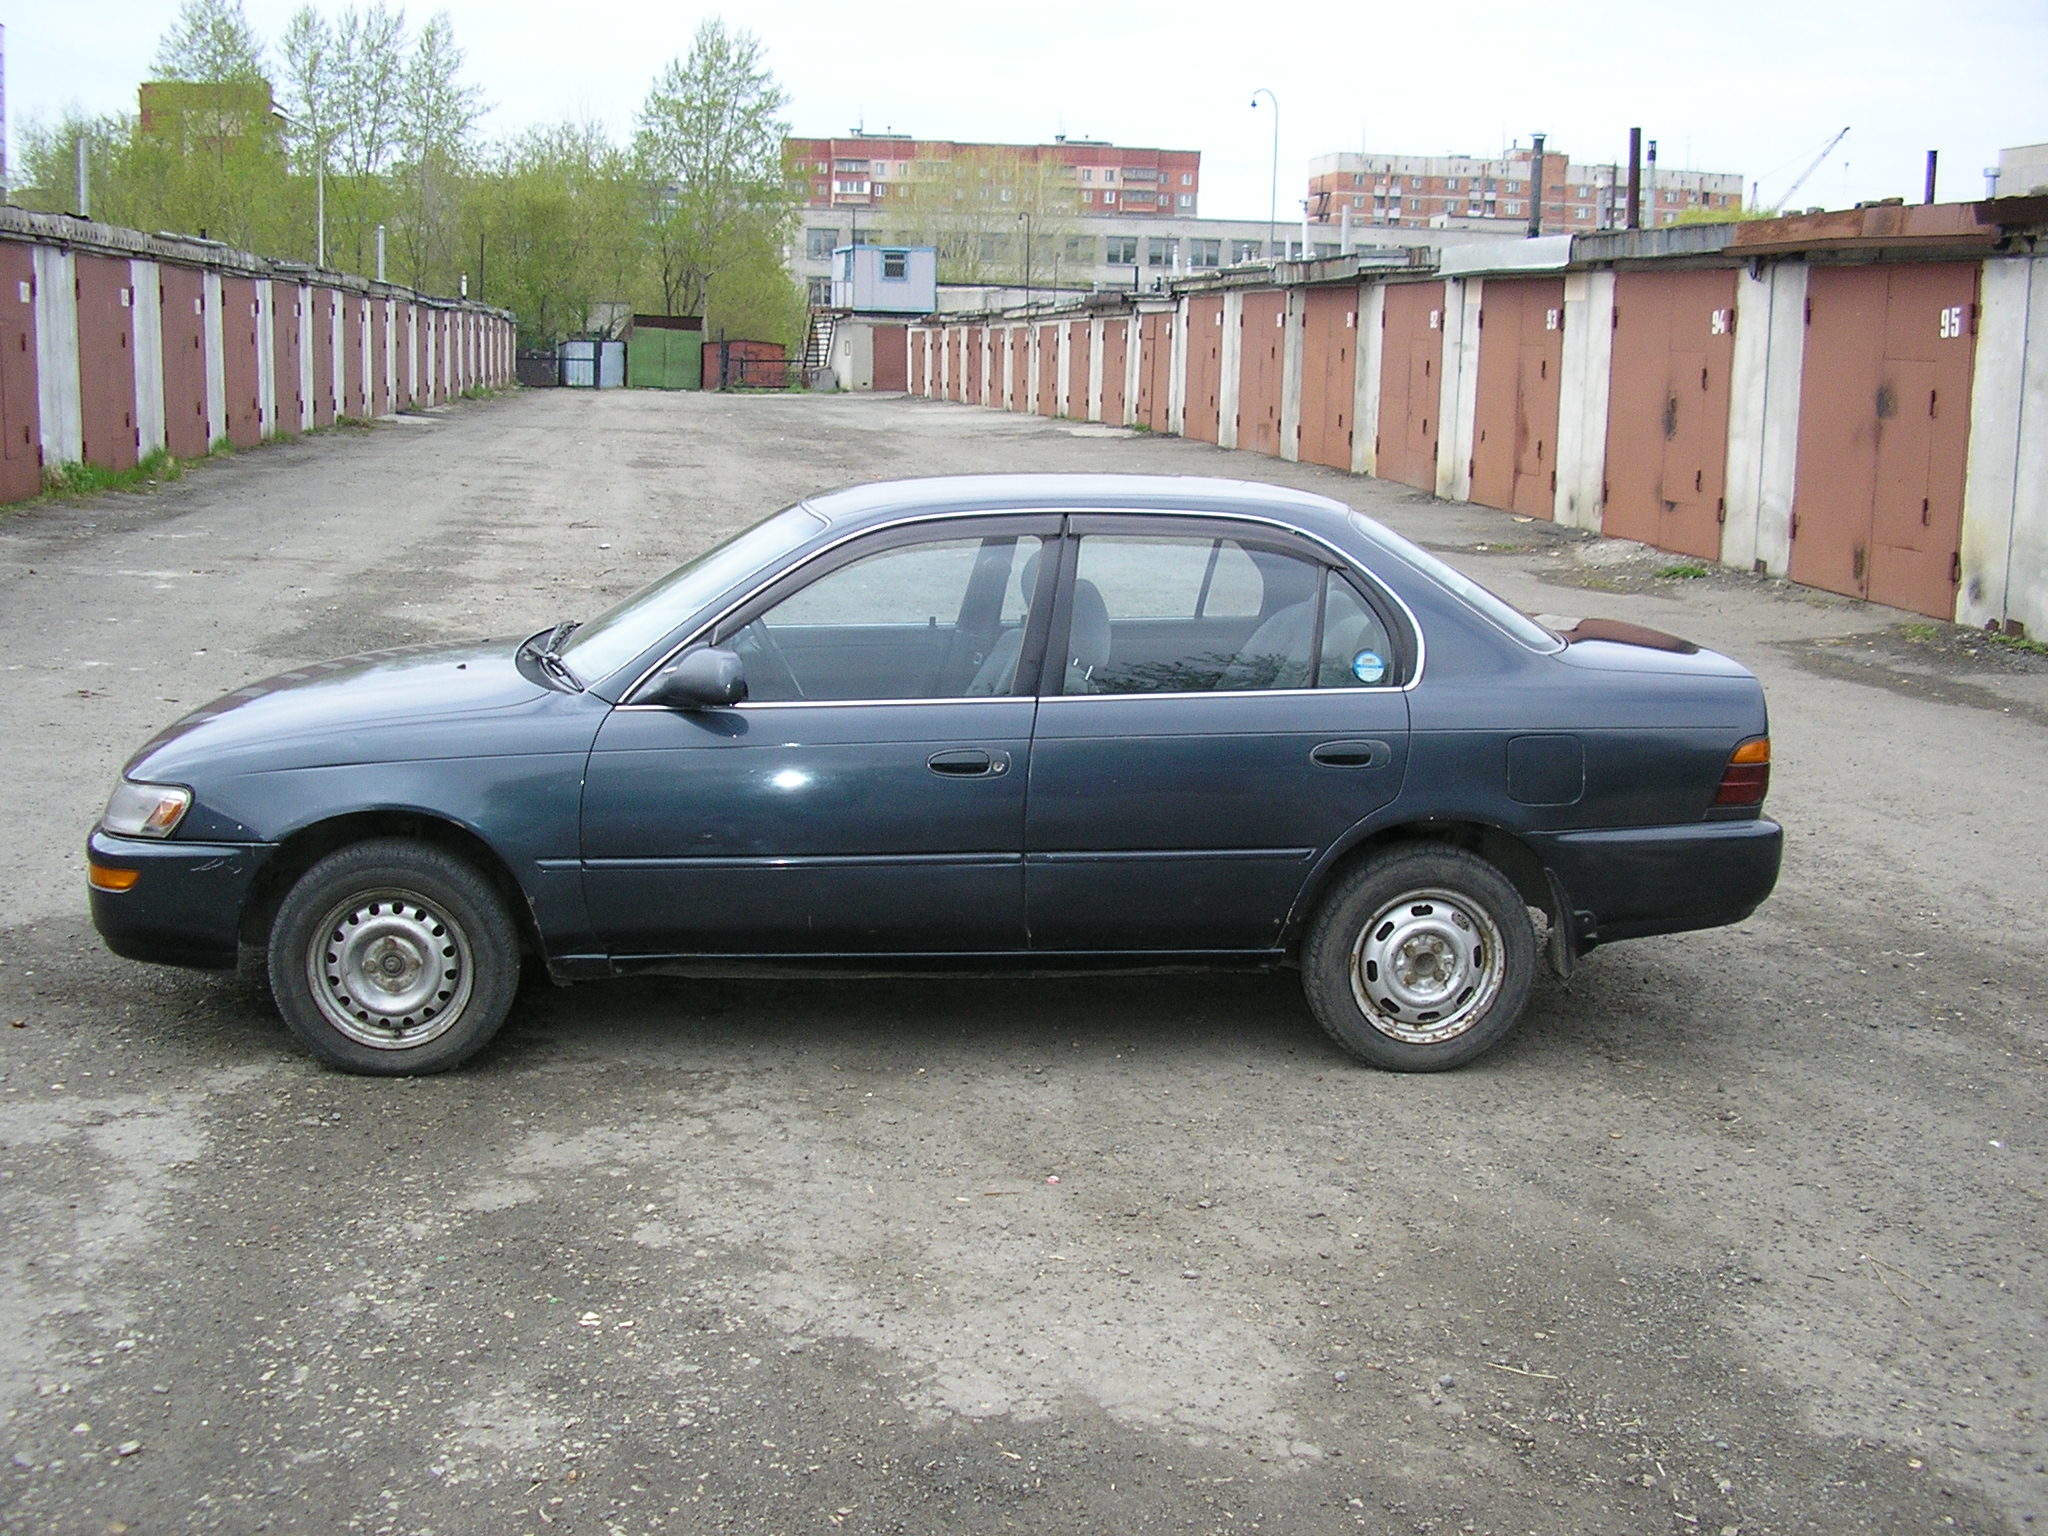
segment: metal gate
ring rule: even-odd
[[[1384,291],[1380,395],[1375,454],[1376,476],[1424,490],[1434,489],[1437,459],[1445,287],[1440,283],[1389,284]]]
[[[1031,328],[1037,349],[1037,384],[1036,413],[1050,418],[1061,414],[1059,358],[1059,343],[1062,327],[1058,322],[1039,324]]]
[[[1470,468],[1472,501],[1527,516],[1551,519],[1556,495],[1555,451],[1559,411],[1564,319],[1564,285],[1562,279],[1487,280],[1482,292],[1474,447]]]
[[[1714,561],[1721,552],[1737,275],[1732,269],[1682,272],[1622,272],[1616,281],[1603,497],[1602,532]]]
[[[1975,346],[1979,267],[1971,262],[1813,269],[1808,278],[1807,319],[1789,573],[1794,581],[1947,619],[1953,617],[1960,576],[1960,535]]]

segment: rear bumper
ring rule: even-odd
[[[1656,827],[1564,832],[1529,839],[1567,894],[1579,951],[1624,939],[1732,924],[1750,916],[1774,889],[1782,858],[1783,828],[1768,819]]]
[[[271,845],[187,843],[116,837],[97,830],[88,839],[88,854],[93,864],[139,871],[135,885],[123,892],[89,891],[94,925],[112,952],[131,959],[199,968],[228,968],[236,963],[240,917],[255,874],[271,851]]]

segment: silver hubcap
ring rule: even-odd
[[[443,910],[409,892],[385,891],[353,896],[330,910],[305,961],[312,993],[327,1021],[352,1041],[378,1050],[412,1049],[438,1037],[457,1021],[472,990],[473,966],[466,934]]]
[[[1385,905],[1362,930],[1352,952],[1352,990],[1358,1006],[1375,1029],[1392,1039],[1411,1044],[1437,1043],[1460,1035],[1483,1017],[1500,990],[1506,955],[1499,929],[1483,909],[1444,889],[1410,892]]]

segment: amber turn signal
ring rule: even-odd
[[[1767,793],[1770,775],[1770,743],[1768,737],[1755,737],[1744,741],[1735,748],[1724,771],[1712,804],[1717,807],[1730,806],[1761,806]]]
[[[116,868],[89,863],[88,870],[90,887],[104,892],[117,893],[127,891],[135,885],[139,878],[140,870]]]

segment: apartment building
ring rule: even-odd
[[[1533,150],[1517,145],[1498,158],[1344,153],[1317,156],[1309,165],[1308,206],[1312,222],[1365,228],[1437,229],[1491,225],[1527,229],[1534,194]],[[1580,164],[1554,148],[1546,147],[1543,168],[1543,232],[1580,233],[1626,226],[1628,169],[1625,163]],[[1744,182],[1741,174],[1645,167],[1641,180],[1641,226],[1668,225],[1690,210],[1732,211],[1742,206]]]
[[[892,200],[908,200],[917,182],[941,179],[974,162],[1042,172],[1054,187],[1071,187],[1078,211],[1131,217],[1192,218],[1199,212],[1200,152],[1119,146],[1102,141],[1056,136],[1052,143],[1023,145],[924,140],[900,133],[857,131],[846,138],[784,138],[784,157],[793,177],[803,180],[807,208],[886,210]]]
[[[1034,292],[1151,291],[1169,278],[1241,266],[1406,248],[1522,238],[1523,230],[1491,227],[1394,231],[1354,226],[1347,242],[1338,228],[1284,221],[1209,219],[1159,219],[1099,214],[1062,214],[1055,233],[1033,232],[1030,270],[1022,260],[1026,228],[1021,218],[978,234],[989,271],[982,281],[991,289],[1028,287]],[[833,305],[834,253],[851,246],[908,249],[918,244],[915,233],[863,208],[803,208],[786,267],[805,286],[812,305]]]

